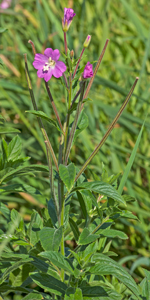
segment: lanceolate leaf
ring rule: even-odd
[[[123,232],[118,230],[110,229],[101,229],[97,231],[97,234],[100,234],[107,237],[113,238],[118,237],[122,239],[128,239],[128,236]]]
[[[0,134],[6,134],[15,133],[19,133],[21,132],[17,129],[10,127],[5,127],[7,126],[3,127],[5,126],[0,126]]]
[[[95,241],[99,236],[100,235],[92,234],[91,234],[87,228],[84,228],[79,238],[79,244],[81,245],[85,245]]]
[[[75,288],[77,289],[69,287],[66,291],[65,298],[65,300],[83,300],[82,294],[82,290],[79,288]]]
[[[10,273],[11,272],[12,272],[17,269],[24,264],[29,262],[33,260],[32,258],[26,258],[28,259],[23,259],[18,262],[14,263],[11,267],[7,268],[5,272],[3,274],[0,280],[0,284],[2,284],[7,278]]]
[[[4,182],[2,181],[7,181],[11,180],[15,176],[21,176],[34,172],[40,172],[38,171],[44,172],[48,172],[48,168],[44,166],[38,165],[31,165],[29,166],[25,166],[19,167],[15,169],[16,168],[7,168],[1,171],[0,172],[0,183]]]
[[[112,186],[107,183],[100,181],[96,181],[92,182],[84,182],[80,184],[80,185],[73,189],[73,191],[79,190],[82,189],[86,189],[102,195],[104,195],[111,198],[120,203],[126,204],[125,203],[125,201],[117,191]]]
[[[135,282],[131,276],[125,269],[116,262],[110,258],[102,254],[98,253],[92,257],[92,259],[95,265],[89,269],[89,272],[96,275],[112,275],[116,277],[119,280],[130,290],[131,290],[134,295],[138,297],[139,295],[139,290]]]
[[[65,166],[61,164],[59,166],[59,174],[61,179],[64,183],[68,191],[70,191],[73,186],[75,177],[75,167],[73,163],[71,163],[67,166]]]
[[[51,228],[47,227],[44,227],[40,232],[39,238],[43,248],[47,251],[58,251],[62,236],[62,227],[61,227],[58,229]]]
[[[79,230],[77,224],[71,219],[73,218],[69,218],[69,223],[74,235],[75,240],[77,241],[79,237],[80,233],[79,235]]]
[[[47,290],[48,291],[57,295],[64,295],[67,288],[67,285],[55,278],[49,275],[44,273],[40,273],[34,272],[35,273],[30,273],[30,276],[35,283],[42,288]]]
[[[66,271],[70,273],[71,274],[73,274],[73,270],[69,262],[68,261],[62,254],[55,251],[44,251],[46,252],[41,252],[39,255],[45,258],[50,260],[53,264],[59,268],[61,268]]]
[[[22,147],[21,139],[17,136],[15,136],[11,141],[8,146],[8,161],[12,160],[12,161],[18,158],[21,153]]]
[[[74,135],[73,142],[73,144],[79,134],[86,128],[87,128],[88,124],[88,119],[87,115],[83,112],[82,112],[79,117],[76,130]]]
[[[107,297],[105,298],[104,299],[119,300],[123,299],[121,298],[123,297],[114,290],[102,284],[100,285],[102,286],[93,286],[83,287],[82,290],[83,296],[86,296],[91,298],[87,298],[90,299],[92,298],[90,297],[94,297],[94,298],[93,298],[91,299],[96,299],[95,298],[95,297],[100,297],[101,298],[96,298],[99,299],[103,299],[102,297]]]
[[[40,294],[37,292],[34,292],[30,293],[21,300],[32,300],[30,299],[35,300],[39,300],[43,299],[43,298],[42,294]]]
[[[50,123],[59,130],[60,130],[55,120],[52,119],[46,115],[47,114],[41,111],[36,111],[32,110],[34,111],[25,111],[30,113],[35,115],[36,115],[36,116],[41,118],[44,119]]]

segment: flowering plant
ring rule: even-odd
[[[15,209],[11,213],[11,221],[17,234],[10,237],[10,241],[16,245],[17,249],[10,247],[10,251],[3,254],[6,259],[13,258],[13,263],[2,275],[1,283],[3,284],[11,270],[15,271],[18,267],[26,270],[26,275],[21,287],[16,287],[17,292],[21,291],[28,295],[23,299],[54,299],[63,300],[116,299],[141,299],[140,295],[141,291],[129,273],[118,263],[110,257],[116,254],[110,250],[111,239],[116,237],[122,239],[128,238],[124,232],[112,228],[115,221],[120,218],[135,218],[133,214],[125,210],[126,200],[122,193],[122,181],[118,191],[116,182],[120,174],[114,175],[110,178],[106,175],[102,181],[95,173],[93,177],[97,180],[89,181],[84,172],[93,158],[101,148],[117,122],[128,102],[135,88],[138,78],[136,79],[119,111],[101,140],[82,167],[78,169],[75,165],[71,155],[72,147],[77,137],[87,126],[88,119],[84,111],[84,105],[88,100],[88,95],[95,77],[100,65],[109,41],[107,39],[93,72],[93,64],[88,61],[85,65],[81,66],[81,61],[84,52],[89,45],[92,36],[88,35],[83,45],[83,50],[78,58],[74,59],[74,51],[68,49],[66,34],[75,15],[73,9],[65,8],[62,24],[64,35],[64,47],[65,51],[62,55],[65,63],[60,60],[60,50],[49,48],[45,49],[44,54],[37,54],[34,43],[30,40],[34,56],[33,66],[37,70],[37,77],[43,78],[48,96],[55,115],[55,121],[46,114],[38,110],[37,104],[34,94],[28,68],[27,57],[25,53],[25,69],[28,86],[34,110],[29,112],[38,117],[39,124],[44,138],[47,155],[48,168],[38,168],[49,172],[49,176],[51,192],[50,198],[47,202],[47,207],[42,208],[39,215],[35,210],[31,217],[31,221],[26,227],[23,220]],[[66,117],[62,120],[55,104],[55,99],[51,93],[51,77],[59,78],[67,95],[66,104]],[[58,130],[59,138],[58,153],[54,153],[50,138],[47,133],[43,124],[44,120],[48,121]],[[3,148],[8,154],[15,143],[19,143],[17,138],[7,146],[4,142]],[[72,209],[72,199],[77,202],[80,207],[76,214]],[[11,163],[11,168],[17,165],[17,154]],[[10,168],[9,159],[5,164]],[[145,291],[146,280],[143,284],[143,290]],[[37,169],[37,166],[33,166],[32,171]],[[6,287],[13,288],[6,282]],[[31,288],[34,281],[36,288]],[[29,167],[24,170],[29,172]]]

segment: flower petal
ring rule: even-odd
[[[52,58],[51,56],[52,60],[57,61],[59,59],[60,55],[60,53],[58,49],[56,49],[53,51]]]
[[[57,61],[55,65],[55,67],[59,68],[62,73],[66,71],[66,65],[61,61]]]
[[[48,58],[51,57],[52,58],[53,53],[53,49],[51,48],[47,48],[44,52],[44,53]]]
[[[35,61],[34,59],[33,65],[35,69],[39,69],[44,66],[47,61],[48,63],[48,59],[45,55],[41,54],[36,54],[35,57]]]
[[[53,70],[52,68],[53,76],[57,78],[58,78],[62,76],[62,72],[55,64],[55,68]]]
[[[45,75],[43,76],[45,81],[48,82],[51,78],[53,74],[53,70],[50,68],[48,71],[43,73]]]
[[[44,76],[43,68],[41,68],[37,71],[37,75],[39,78],[43,78]]]

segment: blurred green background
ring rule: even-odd
[[[36,71],[32,65],[34,58],[29,40],[33,40],[37,53],[43,53],[44,49],[48,47],[64,51],[63,33],[61,27],[61,22],[64,7],[72,7],[76,14],[71,26],[67,35],[68,46],[70,50],[74,49],[76,58],[80,54],[84,40],[88,34],[92,35],[91,43],[85,53],[82,64],[88,61],[97,61],[105,42],[106,38],[110,39],[104,58],[94,82],[89,95],[92,101],[85,105],[85,111],[89,119],[89,127],[80,134],[69,158],[80,167],[89,156],[102,137],[124,100],[137,76],[139,76],[139,81],[132,97],[125,111],[105,144],[90,164],[90,168],[86,172],[88,179],[92,178],[92,169],[100,177],[104,166],[109,175],[124,171],[147,113],[147,117],[141,140],[133,166],[123,191],[137,199],[126,207],[138,216],[139,221],[133,220],[117,222],[116,227],[125,231],[129,235],[129,240],[123,241],[113,240],[112,247],[117,248],[120,263],[126,265],[138,282],[144,274],[141,265],[150,269],[150,238],[149,234],[150,228],[150,101],[150,27],[149,23],[150,17],[150,2],[146,0],[122,0],[118,1],[104,0],[78,0],[74,1],[42,0],[33,1],[29,0],[14,0],[8,10],[0,10],[0,27],[8,29],[0,35],[0,59],[4,62],[0,67],[0,100],[1,114],[5,120],[5,128],[12,127],[20,130],[23,147],[23,153],[31,158],[29,163],[46,164],[45,145],[35,116],[24,112],[33,109],[29,94],[25,75],[23,54],[27,53],[28,63],[34,91],[38,105],[38,109],[44,111],[50,116],[55,118],[42,80],[37,78]],[[41,204],[45,204],[49,196],[49,178],[39,175],[16,179],[19,183],[25,182],[39,189],[43,196],[33,196],[26,194],[0,196],[0,200],[7,201],[10,208],[15,207],[28,221],[33,208],[39,209]],[[65,92],[59,81],[53,77],[49,83],[56,106],[63,121],[66,111]],[[58,145],[59,137],[56,129],[49,124],[45,123],[46,128],[55,151],[58,155]],[[9,142],[14,134],[0,134]]]

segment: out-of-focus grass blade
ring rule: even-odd
[[[136,154],[141,138],[145,122],[146,118],[144,121],[141,129],[136,142],[133,150],[127,165],[124,173],[119,186],[118,191],[120,193],[122,193],[125,183],[127,179],[132,166],[135,158]]]
[[[32,128],[29,122],[25,117],[24,115],[16,104],[13,100],[14,99],[10,98],[6,90],[4,90],[0,85],[0,89],[4,96],[8,100],[10,104],[16,112],[17,113],[18,113],[21,119],[24,123],[25,125],[28,129],[35,137],[37,141],[38,141],[44,152],[45,153],[46,153],[45,151],[45,147],[44,143],[40,137],[39,136],[39,135],[34,128]]]
[[[127,2],[126,0],[121,0],[121,1],[125,8],[128,16],[129,16],[129,18],[133,24],[134,24],[136,29],[137,29],[137,33],[141,36],[141,39],[145,41],[145,37],[149,36],[148,35],[147,29],[144,27],[140,20],[138,16],[132,8]]]
[[[97,75],[94,81],[93,87],[95,83],[96,84],[100,85],[101,84],[102,86],[109,87],[109,88],[114,90],[125,96],[126,94],[126,89],[119,86],[114,81],[106,79],[98,75]],[[145,102],[149,104],[150,102],[141,97],[134,93],[132,95],[136,97],[139,100],[143,102]]]

